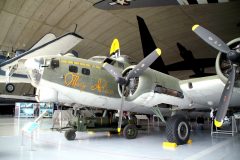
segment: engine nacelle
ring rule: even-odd
[[[231,68],[230,62],[225,54],[224,54],[220,52],[219,52],[217,57],[216,60],[215,66],[216,70],[216,72],[219,77],[223,82],[224,83],[226,84],[227,83],[228,75],[229,77],[229,72]],[[227,43],[227,44],[230,48],[231,49],[232,49],[238,45],[240,45],[240,38],[235,38],[237,39],[234,39]],[[235,87],[240,87],[240,77],[236,77]],[[239,55],[240,53],[240,49],[238,49],[239,51]]]
[[[41,88],[37,88],[36,95],[36,100],[39,102],[58,102],[58,92],[55,90],[50,88],[44,87],[39,87]]]
[[[138,77],[131,79],[130,80],[129,84],[127,85],[125,94],[126,100],[131,101],[143,94],[146,93],[154,92],[161,93],[177,97],[181,97],[182,99],[181,90],[179,85],[179,81],[178,79],[168,75],[156,71],[149,68],[139,77]],[[123,71],[122,76],[124,77],[136,66],[130,66]],[[118,87],[118,91],[121,97],[122,93],[122,88],[119,84]]]

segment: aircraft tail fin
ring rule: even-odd
[[[116,58],[120,56],[120,47],[119,40],[115,38],[112,43],[111,45],[110,52],[109,54],[111,54],[109,55]]]
[[[146,24],[145,23],[144,19],[138,16],[137,17],[137,18],[139,29],[142,45],[143,53],[144,57],[148,56],[151,52],[155,50],[157,47],[150,33]],[[163,73],[168,74],[168,72],[164,63],[161,57],[157,57],[159,58],[149,67],[152,69],[159,71]]]
[[[190,51],[192,50],[187,50],[181,43],[177,42],[177,44],[176,44],[178,49],[180,53],[180,55],[184,60],[185,61],[191,61],[195,60],[195,59],[192,52]]]

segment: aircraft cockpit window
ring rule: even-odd
[[[82,74],[86,75],[90,75],[90,70],[86,68],[82,68]]]
[[[114,65],[116,61],[112,59],[108,58],[106,58],[103,63],[107,63],[113,65]]]
[[[75,73],[79,72],[78,71],[78,67],[76,66],[70,65],[69,67],[69,71]]]

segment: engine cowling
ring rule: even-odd
[[[130,81],[127,85],[125,90],[126,90],[125,94],[126,100],[131,101],[137,98],[145,93],[151,93],[156,92],[165,94],[177,97],[182,97],[183,96],[178,94],[182,92],[181,91],[179,84],[179,80],[178,79],[160,72],[148,68],[141,76],[134,78],[130,79]],[[135,66],[130,66],[123,71],[122,74],[123,77],[126,77],[127,75]],[[122,86],[118,84],[118,91],[120,96],[122,96]]]
[[[125,90],[126,90],[124,96],[125,94],[126,100],[132,100],[136,98],[141,94],[146,93],[144,92],[149,92],[153,87],[153,83],[156,78],[157,77],[152,77],[154,76],[147,71],[149,71],[148,69],[139,77],[138,77],[130,79],[130,81]],[[122,76],[124,77],[128,76],[126,75],[136,66],[131,66],[127,68],[122,72]],[[122,86],[118,84],[118,91],[120,96],[122,96]]]
[[[216,60],[215,66],[216,70],[216,72],[219,77],[223,82],[224,83],[226,84],[231,68],[230,62],[226,55],[227,54],[221,54],[223,53],[219,52],[217,57]],[[240,45],[240,38],[235,38],[237,39],[234,39],[227,43],[227,44],[230,48],[231,49],[235,48],[236,46]],[[238,76],[237,78],[236,76],[235,87],[240,88],[240,76]],[[240,55],[240,49],[236,50],[239,52]],[[239,68],[237,69],[238,71],[239,73]]]

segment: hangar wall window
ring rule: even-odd
[[[82,68],[82,74],[86,75],[90,75],[90,70],[86,68]]]
[[[78,67],[76,66],[75,66],[70,65],[69,67],[69,71],[75,73],[79,72],[78,71]]]

